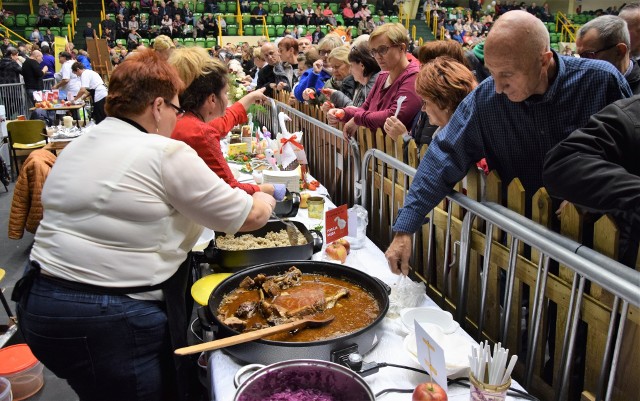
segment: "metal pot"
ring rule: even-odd
[[[321,233],[316,230],[310,230],[302,223],[295,221],[291,221],[306,238],[307,244],[283,247],[235,251],[221,249],[217,247],[214,239],[208,247],[204,250],[204,256],[199,258],[197,262],[204,263],[210,263],[219,265],[225,269],[236,271],[252,266],[269,262],[274,262],[290,260],[303,260],[310,259],[314,253],[318,252],[322,249],[323,243],[323,238]],[[264,237],[269,232],[284,230],[286,227],[281,221],[270,221],[263,227],[258,230],[248,233],[257,237]],[[224,234],[222,233],[216,233],[216,237]],[[247,233],[238,233],[238,235],[243,234]]]
[[[266,366],[252,374],[237,390],[234,401],[260,401],[267,398],[276,393],[288,390],[319,390],[340,400],[345,399],[345,394],[350,401],[374,401],[375,397],[369,386],[359,374],[343,366],[331,362],[316,360],[290,360]]]
[[[274,210],[275,214],[279,217],[293,217],[297,215],[299,207],[301,201],[301,197],[299,193],[295,192],[290,192],[288,190],[286,195],[282,201],[277,202]]]
[[[225,325],[217,318],[217,313],[220,303],[225,295],[237,288],[241,281],[247,276],[254,277],[259,273],[270,275],[280,274],[293,266],[308,274],[319,274],[334,277],[355,283],[367,291],[378,301],[380,314],[371,324],[361,329],[340,337],[326,340],[307,342],[289,342],[264,340],[259,340],[226,348],[229,353],[242,361],[267,365],[285,360],[300,359],[316,359],[328,361],[335,361],[348,354],[355,353],[366,354],[378,341],[377,337],[379,326],[387,312],[389,307],[389,287],[377,279],[361,271],[345,266],[327,262],[302,260],[262,264],[246,269],[229,277],[219,284],[212,293],[208,302],[210,324],[216,338],[225,338],[239,333]]]

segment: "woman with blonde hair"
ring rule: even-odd
[[[348,56],[351,68],[351,75],[355,82],[355,87],[352,95],[343,91],[334,91],[330,92],[330,100],[333,105],[338,108],[353,106],[357,107],[362,105],[368,96],[375,82],[380,71],[380,68],[375,59],[371,56],[369,47],[367,42],[352,46]],[[328,111],[327,104],[325,103],[322,110]]]
[[[335,91],[340,91],[350,98],[353,97],[356,83],[351,73],[351,65],[349,59],[350,47],[343,45],[333,49],[327,58],[327,64],[324,66],[331,75],[331,78],[325,81],[322,91],[328,100]],[[302,96],[306,98],[304,92]]]
[[[205,49],[194,47],[175,49],[168,62],[175,67],[187,87],[180,95],[180,102],[186,112],[183,118],[178,121],[171,137],[184,142],[191,146],[215,173],[232,187],[241,189],[250,194],[265,192],[282,201],[286,191],[284,185],[239,183],[234,177],[225,159],[220,146],[220,139],[228,133],[235,125],[247,123],[247,111],[251,105],[265,102],[264,89],[253,91],[227,109],[228,101],[227,93],[229,88],[227,68],[220,60],[210,57]]]
[[[153,44],[153,48],[163,59],[167,60],[172,52],[176,47],[172,39],[165,35],[159,35],[154,39]]]
[[[335,126],[340,122],[344,122],[343,132],[346,139],[356,134],[359,125],[374,130],[383,127],[387,118],[396,114],[398,100],[401,96],[406,97],[397,116],[406,126],[410,125],[420,108],[421,101],[414,89],[415,79],[419,69],[418,63],[409,61],[407,57],[407,50],[409,43],[408,32],[404,26],[398,23],[390,23],[377,27],[371,34],[369,40],[370,51],[381,69],[377,79],[365,102],[359,107],[347,107],[343,109],[336,108],[329,110],[328,117],[329,124]]]
[[[301,78],[299,84],[294,91],[296,98],[300,101],[308,101],[315,93],[319,92],[324,88],[338,90],[343,88],[343,80],[349,76],[350,71],[348,59],[349,48],[343,45],[334,48],[326,57],[326,62],[321,58],[315,60],[311,68],[306,71]],[[352,92],[355,84],[347,82],[347,86]]]

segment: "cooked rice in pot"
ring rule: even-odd
[[[265,237],[257,237],[251,234],[244,234],[237,237],[233,234],[229,235],[224,235],[216,238],[216,244],[219,249],[235,251],[242,250],[246,250],[266,248],[285,247],[291,246],[286,230],[285,229],[275,232],[268,232]],[[298,245],[302,245],[307,244],[307,241],[303,234],[298,230]]]

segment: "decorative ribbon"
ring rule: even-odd
[[[298,149],[303,150],[303,145],[299,143],[296,139],[297,139],[297,135],[293,134],[295,135],[293,135],[287,139],[283,138],[280,139],[281,145],[282,143],[280,150],[280,154],[282,154],[282,150],[284,146],[288,143],[290,143],[298,148]]]

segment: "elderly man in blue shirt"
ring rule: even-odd
[[[425,217],[467,173],[470,167],[482,158],[486,158],[489,168],[497,171],[505,183],[519,177],[527,193],[532,194],[543,186],[542,171],[544,157],[549,150],[575,130],[586,125],[589,117],[614,101],[631,96],[631,91],[624,77],[610,63],[560,56],[551,50],[548,31],[541,21],[527,12],[518,10],[505,13],[494,25],[485,42],[485,65],[492,75],[463,100],[448,123],[435,138],[421,162],[393,228],[396,234],[385,255],[393,273],[408,275],[413,235],[425,221]]]

